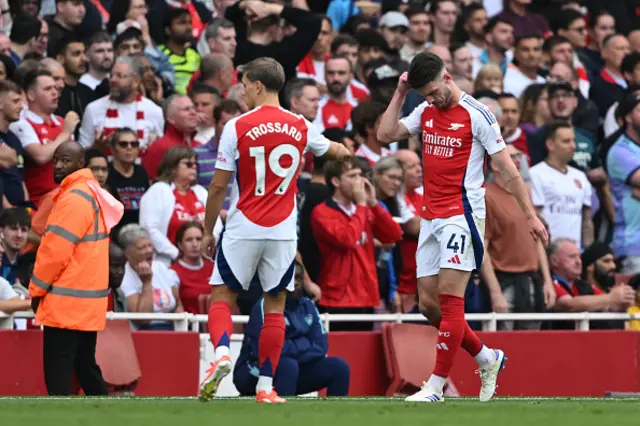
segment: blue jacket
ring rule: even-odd
[[[317,309],[311,300],[303,296],[296,301],[288,299],[284,312],[286,328],[285,340],[281,356],[295,359],[300,365],[326,357],[328,348],[327,334],[322,325]],[[262,298],[254,307],[251,313],[249,321],[244,330],[244,338],[241,350],[236,365],[241,367],[246,365],[257,373],[257,369],[259,357],[258,344],[264,317],[263,306],[264,302]]]

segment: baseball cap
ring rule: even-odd
[[[575,92],[570,82],[564,81],[557,81],[559,82],[554,82],[549,84],[548,89],[549,96],[552,96],[552,94],[559,90],[565,90],[570,92],[575,93]]]
[[[395,60],[390,62],[383,58],[372,61],[372,68],[367,80],[367,86],[370,88],[375,88],[384,85],[396,85],[401,74],[408,71],[408,65],[405,61],[399,60]]]
[[[382,17],[379,22],[379,26],[382,27],[392,28],[397,27],[404,27],[409,28],[409,21],[407,17],[403,14],[399,12],[395,11],[386,12]]]

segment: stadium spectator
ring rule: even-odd
[[[632,31],[628,34],[628,38],[630,45],[630,47],[633,52],[640,52],[640,30],[637,29]]]
[[[503,93],[503,74],[499,66],[492,63],[487,64],[482,66],[476,76],[474,84],[474,93],[475,93],[487,90],[491,91],[496,95]]]
[[[158,174],[158,169],[162,160],[170,148],[175,147],[192,147],[196,144],[194,140],[198,124],[198,116],[193,102],[187,95],[174,94],[166,100],[163,110],[166,126],[164,136],[154,141],[148,148],[146,153],[142,159],[142,164],[146,171],[151,181],[155,181]]]
[[[4,278],[0,278],[0,312],[10,315],[16,312],[23,311],[31,311],[31,305],[30,300],[25,300],[19,296],[9,283]],[[13,329],[13,319],[0,319],[0,329]]]
[[[80,78],[86,71],[87,60],[85,52],[85,43],[80,39],[64,39],[60,41],[56,51],[56,59],[64,68],[65,73],[64,80],[64,87],[61,93],[56,114],[62,116],[66,115],[69,111],[75,111],[81,118],[87,105],[97,99],[95,92],[88,87],[79,83]]]
[[[211,53],[219,53],[224,54],[233,60],[235,55],[237,44],[236,32],[233,23],[222,17],[214,19],[206,28],[202,36],[201,41],[198,45],[198,50],[202,58],[203,57]],[[207,48],[204,48],[202,41],[203,40]]]
[[[330,58],[329,54],[333,36],[333,28],[330,19],[323,15],[321,28],[316,41],[309,52],[297,66],[297,77],[302,78],[313,78],[325,92],[325,62]]]
[[[604,39],[610,35],[616,33],[616,24],[615,19],[607,10],[599,10],[589,14],[588,21],[588,39],[587,46],[583,49],[578,50],[578,55],[581,61],[585,66],[591,78],[595,77],[605,65],[601,53]]]
[[[54,150],[64,142],[71,139],[76,127],[80,120],[76,112],[69,112],[63,119],[53,114],[58,105],[59,95],[55,87],[55,83],[50,73],[45,71],[37,71],[31,73],[25,78],[24,89],[29,107],[23,114],[23,118],[9,126],[10,131],[17,135],[25,151],[25,167],[24,180],[30,197],[34,204],[38,207],[40,198],[57,186],[53,179],[53,165],[52,161]]]
[[[617,256],[623,257],[622,268],[623,273],[640,273],[640,213],[638,197],[640,188],[640,173],[637,168],[640,163],[640,94],[631,93],[619,105],[620,115],[624,119],[625,131],[617,139],[606,155],[607,170],[609,174],[615,209],[615,214],[613,238],[613,249]]]
[[[621,100],[631,91],[636,90],[640,85],[640,52],[632,52],[625,56],[621,64],[621,69],[622,75],[627,85],[624,93],[608,110],[604,119],[603,128],[605,138],[611,135],[620,128],[620,126],[615,117],[619,102]]]
[[[622,73],[621,66],[623,59],[630,51],[628,40],[622,34],[613,34],[606,37],[603,42],[602,55],[605,64],[598,75],[593,78],[591,88],[589,92],[589,98],[595,102],[598,107],[601,119],[605,117],[607,112],[611,105],[620,99],[627,84]]]
[[[581,278],[590,285],[598,288],[604,292],[609,292],[616,283],[616,264],[614,254],[612,250],[608,244],[598,241],[596,241],[588,247],[586,247],[581,256],[583,272]]]
[[[352,109],[358,104],[347,99],[346,92],[350,82],[353,77],[351,66],[351,62],[345,57],[335,57],[327,60],[325,67],[325,78],[327,89],[327,97],[320,100],[318,113],[313,123],[321,132],[328,128],[335,127],[350,130],[352,125],[351,120]]]
[[[84,35],[81,26],[86,14],[86,8],[83,0],[56,0],[56,14],[52,16],[47,17],[46,21],[49,26],[49,39],[47,56],[51,57],[55,57],[55,50],[61,40],[73,37],[78,37],[83,38]]]
[[[127,299],[120,287],[121,286],[124,275],[126,260],[124,252],[115,242],[111,242],[109,246],[109,290],[110,288],[108,307],[108,311],[119,312],[127,312],[128,310]]]
[[[354,155],[365,158],[372,168],[380,159],[391,155],[391,151],[381,142],[377,138],[377,130],[380,119],[385,110],[385,105],[381,103],[373,101],[369,101],[359,105],[353,110],[352,117],[354,128],[354,133],[360,138],[361,143]]]
[[[514,37],[517,38],[527,35],[534,35],[541,39],[552,34],[547,21],[543,16],[535,13],[528,12],[527,8],[532,2],[532,0],[507,0],[504,4],[504,8],[498,16],[510,22],[514,28]]]
[[[242,83],[238,83],[231,88],[227,94],[226,99],[234,101],[240,106],[242,114],[250,111],[246,104],[245,99],[245,91],[244,87]]]
[[[542,38],[536,35],[523,35],[516,39],[515,46],[514,59],[517,64],[513,63],[509,64],[504,75],[504,91],[510,93],[519,98],[522,93],[529,85],[537,83],[544,83],[545,79],[538,74],[538,70],[542,67]]]
[[[513,34],[514,28],[510,22],[498,17],[493,17],[488,22],[485,28],[485,37],[486,47],[478,57],[474,60],[473,67],[473,76],[475,78],[483,66],[490,63],[499,66],[503,76],[506,71],[507,65],[511,60],[509,51],[513,47],[514,41]]]
[[[199,53],[189,44],[193,38],[193,15],[186,9],[181,7],[177,8],[171,8],[165,16],[163,27],[166,38],[166,44],[158,46],[158,49],[168,57],[170,64],[174,66],[175,84],[175,91],[179,94],[186,94],[189,83],[193,75],[199,69],[201,59]]]
[[[90,149],[85,152],[85,166],[90,169],[94,177],[98,182],[102,188],[105,188],[108,176],[108,159],[106,155],[102,151],[94,149]]]
[[[524,313],[541,312],[555,303],[555,294],[543,243],[534,241],[528,234],[526,224],[527,220],[513,195],[509,190],[504,179],[492,163],[491,168],[494,180],[486,186],[486,201],[487,219],[485,229],[485,256],[481,271],[482,277],[490,292],[492,311],[497,312]],[[502,329],[510,330],[517,329],[539,329],[542,324],[538,321],[504,321],[499,324]],[[509,144],[506,148],[517,168],[522,164],[521,154],[513,144]]]
[[[577,169],[568,165],[572,159],[576,150],[576,139],[573,127],[567,123],[558,122],[551,125],[548,131],[545,143],[547,154],[544,162],[539,163],[530,169],[531,183],[531,200],[537,211],[549,225],[550,233],[554,238],[570,238],[580,246],[588,246],[594,241],[594,233],[590,210],[591,204],[592,187],[584,173]]]
[[[284,91],[289,110],[295,114],[299,114],[309,121],[313,122],[318,115],[319,103],[321,98],[318,86],[315,80],[310,78],[297,78],[289,81],[285,87]]]
[[[304,267],[296,261],[295,280],[295,290],[287,295],[284,313],[286,320],[285,340],[279,364],[274,377],[273,383],[275,390],[279,395],[292,396],[305,394],[326,388],[328,397],[348,396],[350,373],[349,365],[341,358],[327,356],[328,344],[327,333],[322,326],[318,312],[313,302],[303,294],[303,279]],[[233,383],[241,395],[254,395],[259,373],[258,368],[258,343],[264,318],[262,300],[254,306],[244,333],[244,338],[239,357],[235,364],[233,376]]]
[[[99,99],[88,105],[83,116],[79,142],[86,148],[95,146],[100,149],[105,149],[108,145],[108,137],[119,128],[127,127],[135,130],[140,144],[141,154],[142,156],[150,144],[164,133],[164,120],[161,108],[156,105],[149,99],[140,95],[141,79],[144,71],[139,60],[121,55],[116,60],[110,78],[110,95]]]
[[[481,3],[472,2],[472,3],[463,8],[460,18],[463,30],[468,40],[466,44],[471,51],[474,58],[479,57],[486,48],[485,33],[485,28],[488,22],[488,16],[486,10]]]
[[[387,44],[386,41],[382,35],[376,31],[369,29],[358,30],[354,37],[359,44],[358,57],[358,67],[356,71],[356,77],[359,82],[367,82],[367,77],[364,72],[364,66],[369,62],[382,57],[387,48]]]
[[[17,282],[18,273],[17,269],[20,253],[27,242],[27,237],[31,226],[31,222],[28,212],[23,208],[11,208],[3,210],[0,214],[0,246],[2,253],[0,267],[0,276],[4,279],[12,286]]]
[[[12,27],[10,38],[11,42],[10,55],[16,66],[19,65],[24,58],[26,54],[36,51],[36,48],[42,25],[41,21],[37,18],[26,14],[18,14],[15,18]]]
[[[628,308],[627,311],[628,314],[640,314],[640,276],[636,275],[629,280],[629,284],[635,291],[635,304]],[[640,320],[636,319],[635,320],[627,321],[625,325],[626,330],[640,331]]]
[[[218,92],[211,87],[198,83],[190,90],[189,95],[194,105],[198,120],[198,124],[197,131],[193,139],[195,145],[202,145],[208,143],[215,135],[215,129],[214,108],[220,104],[221,98]]]
[[[531,84],[523,93],[520,100],[522,111],[520,127],[528,133],[534,133],[543,125],[551,121],[551,117],[549,109],[548,96],[548,85],[544,84]]]
[[[165,313],[170,312],[185,312],[179,298],[179,289],[180,282],[176,273],[159,261],[153,258],[154,251],[149,232],[141,226],[136,224],[129,224],[121,229],[119,236],[119,242],[125,253],[127,261],[120,289],[127,298],[129,312]],[[173,330],[173,323],[167,321],[153,320],[138,320],[132,322],[138,330]]]
[[[181,225],[176,234],[176,244],[180,253],[176,262],[172,264],[171,268],[177,275],[180,282],[179,291],[179,295],[185,311],[194,314],[200,314],[199,301],[199,296],[211,293],[211,286],[208,281],[213,272],[213,262],[209,259],[205,259],[202,255],[202,241],[204,229],[200,222],[186,222]]]
[[[409,65],[400,59],[395,59],[389,62],[381,58],[368,62],[365,67],[365,74],[369,68],[367,80],[367,84],[370,90],[370,99],[373,101],[388,104],[393,96],[394,89],[400,76],[408,70]],[[448,54],[449,55],[448,51],[443,46],[437,46]]]
[[[39,58],[44,58],[48,50],[49,40],[49,26],[47,22],[43,18],[39,18],[41,23],[41,27],[40,34],[36,42],[35,46],[34,51]]]
[[[582,272],[582,263],[579,246],[572,239],[562,238],[556,238],[549,247],[549,261],[553,276],[556,295],[556,303],[553,308],[556,312],[586,312],[613,311],[624,312],[635,302],[635,293],[632,288],[624,284],[613,287],[609,293],[605,293],[599,288],[580,279]],[[574,322],[556,321],[551,324],[553,329],[574,328]],[[601,322],[593,322],[592,328],[611,328],[609,324]]]
[[[321,29],[322,18],[312,12],[295,7],[263,2],[257,0],[245,3],[238,2],[226,9],[225,17],[234,23],[238,44],[234,61],[236,65],[243,65],[256,58],[263,57],[272,57],[282,65],[285,71],[286,82],[295,77],[297,65],[308,53],[317,39]],[[279,25],[280,19],[283,19],[297,30],[295,34],[286,36],[280,41],[275,40],[275,30]],[[247,24],[247,17],[258,16],[263,19],[253,20]]]
[[[530,159],[528,151],[527,134],[519,126],[521,115],[521,108],[517,98],[509,93],[504,93],[498,97],[498,102],[501,109],[501,115],[498,121],[500,125],[502,136],[506,144],[513,145],[519,152],[520,166],[519,170],[522,176],[528,178],[528,170],[530,163]]]
[[[474,58],[470,48],[464,44],[455,44],[450,47],[451,61],[451,73],[454,78],[461,78],[467,80],[471,85],[473,81],[473,62]],[[442,56],[443,62],[446,60]]]
[[[216,90],[220,97],[227,93],[236,80],[236,73],[234,69],[232,59],[225,54],[221,53],[213,53],[202,58],[198,81],[199,83],[210,87]]]
[[[193,221],[203,222],[207,195],[207,190],[198,184],[194,185],[197,176],[195,152],[191,148],[178,146],[169,149],[163,158],[158,169],[158,181],[151,186],[141,198],[140,207],[140,224],[148,230],[158,261],[168,266],[178,258],[179,251],[176,245],[176,233],[182,223]]]
[[[114,197],[124,205],[124,213],[120,222],[112,231],[112,235],[116,240],[120,228],[131,223],[138,223],[141,199],[143,195],[149,188],[149,179],[143,167],[136,163],[140,150],[140,145],[135,131],[127,127],[117,130],[110,138],[110,144],[114,159],[110,162],[107,180],[107,186]]]
[[[150,33],[154,40],[164,41],[167,33],[162,31],[163,18],[168,16],[175,10],[184,10],[188,12],[191,19],[191,32],[190,37],[195,40],[199,38],[202,32],[213,16],[208,7],[200,1],[195,0],[174,0],[158,2],[149,2],[149,21]]]
[[[157,74],[154,65],[146,53],[137,53],[130,56],[140,63],[143,72],[141,82],[141,88],[140,88],[142,95],[147,97],[157,105],[162,106],[164,102],[165,92],[171,92],[170,86]]]
[[[0,86],[0,158],[0,171],[2,207],[23,206],[29,204],[29,195],[23,179],[24,161],[24,150],[20,140],[9,128],[10,124],[19,121],[24,105],[21,88],[11,81],[1,81]]]
[[[241,107],[234,101],[229,99],[225,99],[213,109],[213,121],[215,124],[214,136],[203,145],[198,146],[194,148],[197,157],[198,179],[198,183],[207,189],[215,172],[215,162],[217,161],[218,147],[222,132],[227,122],[241,114]]]
[[[63,66],[56,60],[52,58],[44,58],[39,61],[39,67],[35,67],[38,69],[50,72],[54,80],[54,84],[59,96],[61,95],[65,85],[65,70]]]
[[[405,61],[410,62],[416,54],[424,51],[430,44],[429,40],[431,37],[432,28],[431,27],[431,20],[428,12],[422,8],[416,7],[408,9],[405,14],[409,21],[408,26],[407,40],[402,47],[399,52],[401,59]]]
[[[84,85],[96,93],[96,98],[104,96],[108,93],[108,76],[114,64],[114,51],[112,39],[106,32],[98,32],[91,37],[86,43],[87,71],[79,78],[79,83]]]
[[[313,210],[311,217],[311,225],[321,253],[321,270],[317,281],[323,292],[318,305],[322,311],[332,313],[373,313],[375,307],[380,306],[380,301],[374,251],[374,237],[384,244],[397,243],[402,237],[402,230],[387,211],[377,202],[373,186],[362,177],[362,171],[354,160],[346,160],[342,162],[330,162],[325,167],[325,180],[332,196]],[[352,323],[348,322],[334,325],[333,330],[371,330],[373,324],[365,322]],[[350,280],[344,281],[345,266],[349,269]]]
[[[452,56],[450,48],[440,45],[432,44],[427,50],[427,51],[436,55],[442,59],[447,69],[452,69]]]
[[[443,46],[449,48],[451,44],[454,30],[458,13],[458,8],[456,2],[453,0],[436,0],[431,5],[431,12],[433,16],[433,41],[435,45]]]
[[[400,56],[400,50],[407,40],[407,35],[409,27],[409,21],[405,15],[396,11],[389,11],[382,16],[378,24],[378,32],[382,35],[386,42],[386,52],[390,58]]]

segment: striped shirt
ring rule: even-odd
[[[196,153],[196,159],[198,171],[197,180],[198,184],[206,188],[208,188],[214,175],[216,162],[218,154],[218,147],[213,138],[207,143],[193,148]],[[223,209],[229,209],[232,179],[229,184],[228,191],[223,204]]]

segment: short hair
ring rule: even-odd
[[[92,148],[88,149],[85,153],[85,165],[89,166],[88,165],[91,160],[95,158],[100,158],[104,159],[107,163],[108,165],[108,158],[104,152],[98,149]]]
[[[326,60],[325,64],[325,68],[326,70],[326,65],[329,61],[336,60],[342,60],[346,61],[347,64],[350,72],[355,72],[353,68],[352,64],[348,57],[342,54],[338,54],[340,55],[333,55]]]
[[[32,39],[40,36],[42,22],[37,18],[25,13],[19,13],[13,17],[13,22],[10,36],[10,40],[18,45],[24,45]]]
[[[542,48],[545,53],[549,53],[558,45],[567,43],[571,43],[569,39],[563,36],[557,35],[552,35],[544,41]]]
[[[183,146],[174,146],[165,153],[157,170],[157,181],[170,182],[173,177],[173,172],[182,160],[196,157],[195,151],[191,148]]]
[[[131,223],[121,228],[118,234],[118,241],[120,246],[124,250],[126,250],[132,245],[140,238],[151,239],[149,232],[142,226],[136,223]]]
[[[190,14],[188,10],[181,7],[172,7],[167,11],[165,13],[165,18],[163,24],[163,29],[172,26],[173,21],[185,15],[190,16]]]
[[[144,68],[142,64],[139,59],[140,58],[128,56],[118,56],[114,62],[114,66],[118,64],[125,64],[129,66],[131,73],[141,78],[144,73]]]
[[[496,15],[488,20],[487,24],[485,25],[484,30],[485,34],[490,33],[498,24],[503,23],[501,24],[506,24],[513,27],[513,23],[504,18],[499,16],[500,15]]]
[[[348,34],[341,34],[336,36],[334,40],[332,41],[330,50],[332,55],[337,51],[342,45],[354,46],[359,47],[359,42],[352,36]]]
[[[482,2],[472,2],[466,6],[462,7],[459,19],[460,19],[462,25],[466,24],[469,19],[473,16],[473,14],[480,10],[486,10]]]
[[[24,60],[16,67],[15,76],[15,80],[20,87],[24,88],[25,79],[27,75],[40,68],[40,61],[33,59],[27,59],[29,60]]]
[[[451,43],[450,48],[449,46],[449,51],[452,57],[453,59],[453,57],[457,51],[468,46],[467,45],[466,43]]]
[[[286,85],[284,91],[284,96],[285,100],[289,107],[291,106],[290,103],[292,98],[301,98],[304,87],[310,86],[317,87],[317,83],[314,79],[310,78],[294,78],[289,81]]]
[[[216,18],[205,28],[204,35],[205,39],[217,39],[220,28],[231,29],[235,28],[232,22],[224,18]]]
[[[202,57],[200,67],[200,80],[206,80],[218,76],[220,72],[228,67],[233,67],[233,63],[230,58],[225,55],[218,53],[213,53]]]
[[[144,44],[143,36],[141,31],[134,27],[130,27],[123,32],[115,38],[114,43],[114,49],[118,49],[120,45],[124,42],[134,38],[138,40],[143,44]]]
[[[193,101],[196,95],[203,94],[208,94],[213,95],[216,99],[216,103],[219,103],[222,98],[220,92],[215,88],[211,86],[199,82],[195,82],[190,91],[189,95]]]
[[[111,146],[115,146],[117,142],[118,142],[120,137],[126,134],[130,134],[132,135],[137,139],[138,139],[138,135],[136,131],[131,128],[127,127],[123,127],[115,130],[115,132],[111,134],[109,138],[109,142]]]
[[[20,226],[31,227],[31,219],[29,214],[25,208],[17,207],[4,209],[0,214],[0,227],[15,226]]]
[[[606,48],[609,43],[613,38],[617,37],[621,37],[626,38],[623,34],[617,33],[607,35],[603,40],[602,45],[603,48]]]
[[[213,116],[214,119],[217,123],[221,118],[223,113],[232,114],[236,114],[242,112],[240,105],[234,100],[230,99],[224,99],[220,104],[214,107]]]
[[[22,94],[22,89],[14,82],[10,80],[3,80],[5,81],[0,81],[0,94],[5,94],[11,92],[18,94]]]
[[[404,181],[405,169],[403,163],[396,157],[392,156],[388,156],[380,159],[376,163],[373,168],[373,175],[376,176],[384,173],[389,170],[397,168],[402,170],[403,178]]]
[[[360,49],[376,48],[382,51],[386,50],[388,46],[386,41],[382,35],[378,32],[374,30],[370,29],[361,29],[355,33],[354,37],[358,42],[360,46]]]
[[[372,101],[365,101],[354,108],[351,115],[353,129],[354,133],[364,137],[366,136],[367,128],[375,126],[376,121],[386,111],[386,106],[380,102]]]
[[[285,81],[285,74],[282,65],[274,59],[269,57],[262,57],[253,60],[243,66],[242,72],[246,79],[252,82],[260,81],[264,85],[267,91],[278,92],[283,88]]]
[[[504,92],[500,94],[498,94],[496,99],[499,101],[502,99],[512,99],[518,101],[519,101],[517,97],[513,94],[508,92]]]
[[[559,251],[563,243],[567,242],[572,243],[577,245],[577,244],[576,240],[570,238],[564,237],[559,237],[552,240],[547,250],[548,256],[551,256]]]
[[[410,6],[404,13],[408,20],[411,20],[412,17],[418,15],[425,15],[429,16],[429,12],[424,9],[425,8],[414,6]]]
[[[519,36],[515,39],[514,47],[515,45],[516,49],[522,41],[532,39],[541,40],[544,38],[537,34],[524,34]]]
[[[546,140],[554,140],[559,129],[573,129],[573,126],[569,123],[562,121],[555,121],[548,125],[546,133]]]
[[[176,100],[184,98],[190,99],[189,95],[175,93],[171,95],[164,101],[163,108],[163,116],[166,123],[167,120],[170,116],[173,111],[173,104]]]
[[[640,64],[640,52],[631,52],[624,57],[621,63],[621,67],[620,68],[622,73],[633,73],[637,65]]]
[[[326,162],[323,169],[326,184],[331,194],[335,193],[335,187],[331,181],[335,177],[340,178],[344,173],[353,169],[360,169],[360,165],[357,161],[356,157],[348,157],[342,161],[336,161],[334,160]]]
[[[70,44],[81,44],[85,46],[84,40],[78,36],[74,35],[70,35],[60,39],[53,47],[52,52],[52,59],[60,55],[65,55],[68,48]]]
[[[89,49],[92,45],[96,44],[105,43],[112,43],[113,45],[113,41],[109,34],[103,31],[101,31],[94,34],[85,41],[86,48]]]
[[[430,12],[434,14],[438,11],[441,4],[446,2],[450,2],[457,6],[457,1],[455,0],[435,0],[431,2],[430,8]]]
[[[414,89],[418,89],[421,88],[440,77],[445,67],[442,59],[438,56],[429,52],[422,52],[415,56],[410,65],[408,73],[407,82],[410,87]]]
[[[559,30],[567,30],[571,24],[578,19],[583,19],[584,21],[584,16],[579,12],[573,9],[566,8],[558,10],[553,14],[552,18],[549,23],[552,31],[557,34]]]
[[[23,89],[27,91],[35,87],[37,83],[38,78],[45,76],[49,77],[53,77],[49,71],[42,69],[37,69],[31,72],[30,72],[25,76],[24,80]]]

